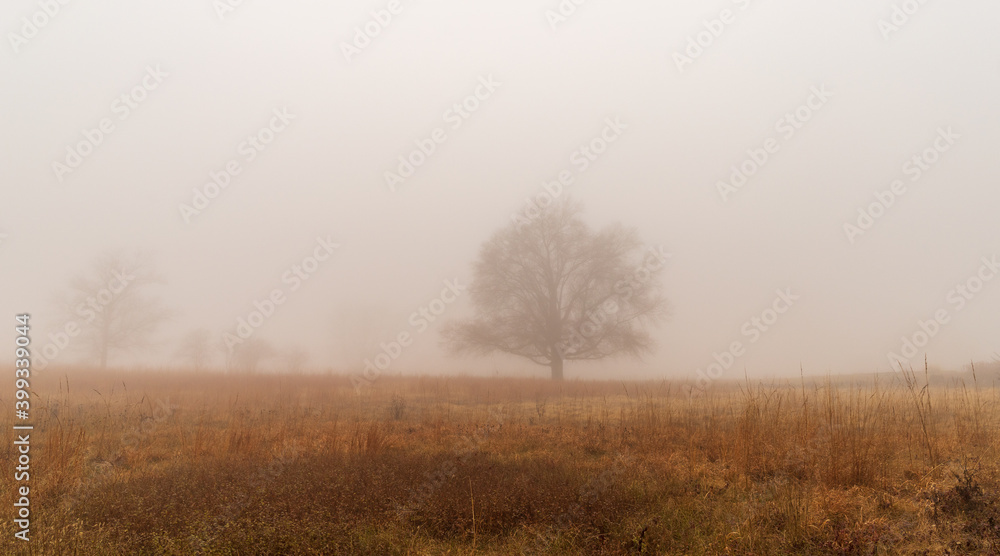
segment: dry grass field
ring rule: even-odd
[[[939,378],[926,390],[924,373],[845,381],[813,380],[719,385],[693,398],[676,382],[586,382],[491,378],[382,378],[360,395],[343,376],[235,376],[162,373],[105,373],[70,370],[34,378],[31,486],[31,543],[14,541],[11,519],[3,518],[3,554],[486,554],[825,554],[880,555],[1000,554],[1000,471],[998,467],[999,394],[992,377]],[[0,486],[11,505],[15,452],[10,442],[3,445]],[[11,399],[4,398],[3,425],[11,430]]]

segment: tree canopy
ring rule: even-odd
[[[658,279],[669,255],[656,248],[644,248],[634,230],[616,224],[595,232],[582,219],[580,205],[567,200],[552,205],[532,219],[513,223],[495,233],[483,246],[475,263],[470,295],[474,311],[473,319],[449,324],[442,330],[446,342],[455,353],[487,354],[500,352],[522,357],[550,367],[552,379],[563,379],[563,362],[567,360],[593,360],[622,355],[640,356],[651,351],[655,344],[648,329],[666,316],[667,305]]]

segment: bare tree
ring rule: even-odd
[[[207,329],[201,328],[190,332],[183,337],[175,355],[190,364],[198,372],[202,371],[212,359],[213,354],[211,334]]]
[[[168,317],[169,312],[150,290],[163,282],[146,254],[115,252],[99,256],[87,271],[72,280],[68,300],[68,310],[72,318],[81,320],[81,338],[90,354],[102,369],[106,369],[110,356],[146,347],[154,331]]]
[[[470,294],[475,314],[468,322],[447,324],[443,331],[446,343],[456,352],[482,354],[500,352],[516,355],[550,367],[552,379],[562,380],[564,360],[594,360],[620,355],[639,356],[651,350],[654,343],[646,329],[666,315],[667,304],[659,292],[658,277],[664,266],[664,254],[643,250],[635,232],[617,224],[595,233],[580,218],[581,208],[570,200],[554,204],[529,221],[516,222],[497,232],[484,245],[475,264]]]
[[[297,374],[302,373],[309,359],[309,355],[307,350],[300,346],[294,345],[280,351],[277,355],[277,357],[281,363],[281,370],[288,374]]]
[[[254,337],[245,341],[234,347],[227,362],[227,366],[230,371],[238,371],[247,374],[252,374],[256,373],[262,363],[274,357],[277,353],[271,343],[266,340]]]

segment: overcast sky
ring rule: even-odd
[[[309,350],[311,366],[356,371],[372,340],[410,332],[416,341],[393,362],[393,371],[548,374],[544,367],[505,358],[452,359],[439,348],[440,323],[471,313],[463,295],[422,332],[409,315],[439,298],[448,280],[467,286],[478,247],[564,171],[574,180],[563,192],[584,204],[586,220],[597,228],[619,221],[637,229],[644,242],[671,254],[662,281],[673,308],[671,319],[653,332],[660,346],[647,360],[567,366],[566,376],[692,377],[738,341],[744,346],[729,374],[781,375],[889,370],[888,354],[923,341],[920,320],[931,333],[913,358],[949,368],[1000,353],[1000,279],[991,280],[1000,247],[1000,63],[999,4],[993,1],[802,0],[632,1],[416,1],[282,2],[187,0],[166,2],[9,0],[0,5],[0,107],[4,132],[0,137],[0,316],[32,312],[36,345],[63,322],[54,299],[73,277],[109,248],[147,249],[167,281],[158,292],[177,313],[137,361],[169,362],[178,337],[201,326],[220,338],[276,288],[287,298],[254,333],[280,346],[299,344]],[[284,275],[324,243],[340,245],[295,290]],[[212,174],[229,185],[196,210]],[[797,298],[782,314],[766,314],[780,291]],[[422,161],[410,177],[396,179],[401,157]]]

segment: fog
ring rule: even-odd
[[[144,251],[163,280],[146,290],[171,312],[143,347],[111,356],[112,366],[181,366],[176,347],[188,332],[204,327],[219,346],[276,289],[282,300],[252,333],[280,349],[305,349],[308,370],[357,373],[403,331],[413,336],[387,373],[548,376],[547,368],[511,356],[455,357],[441,346],[441,325],[473,315],[466,288],[481,244],[553,193],[582,203],[585,221],[596,229],[618,222],[635,229],[644,243],[671,255],[659,279],[671,307],[669,319],[650,331],[658,346],[648,356],[566,364],[566,378],[691,378],[719,359],[730,378],[890,371],[890,354],[909,351],[909,362],[949,368],[1000,357],[999,219],[1000,79],[1000,6],[993,2],[842,1],[589,2],[325,2],[283,1],[69,2],[15,0],[0,6],[3,132],[0,138],[0,317],[30,312],[36,349],[56,341],[66,322],[65,291],[103,253]],[[59,365],[85,360],[77,344],[50,352]],[[439,315],[411,317],[438,300]],[[1,335],[13,351],[13,326]]]

